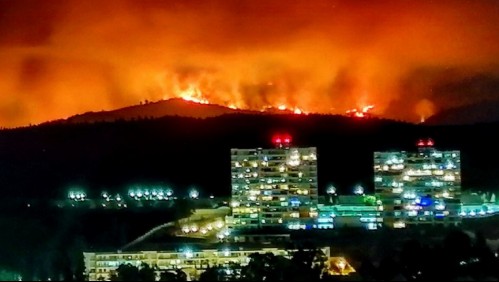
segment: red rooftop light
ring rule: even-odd
[[[426,140],[420,139],[417,144],[418,147],[430,147],[434,146],[434,141],[432,139],[428,139]]]
[[[280,144],[284,143],[287,145],[291,144],[292,138],[289,134],[280,134],[278,135],[274,135],[273,139],[272,137],[272,142],[277,145],[282,145]]]
[[[428,139],[427,143],[425,144],[428,146],[434,146],[434,141],[432,139]]]

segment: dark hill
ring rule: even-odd
[[[426,123],[433,125],[450,125],[469,124],[473,124],[487,122],[499,122],[499,101],[487,101],[483,102],[450,109],[442,111],[434,115],[427,119]]]
[[[177,98],[152,102],[147,102],[136,105],[108,111],[90,112],[73,116],[68,118],[49,122],[50,124],[57,123],[83,123],[106,122],[111,122],[121,120],[128,121],[138,119],[152,119],[167,116],[191,117],[196,118],[205,118],[214,117],[226,114],[251,114],[255,115],[266,114],[289,114],[291,111],[281,111],[277,109],[271,108],[264,112],[246,110],[234,109],[219,105],[213,104],[202,104]]]
[[[438,148],[462,150],[463,188],[499,188],[498,169],[499,151],[496,147],[499,142],[498,130],[499,124],[487,124],[472,126],[421,126],[378,119],[358,120],[340,116],[316,115],[301,116],[293,115],[252,115],[234,114],[202,119],[179,117],[164,117],[160,119],[93,123],[89,124],[50,124],[34,127],[0,131],[0,185],[3,197],[64,197],[67,189],[73,185],[85,187],[89,194],[96,194],[103,190],[126,191],[129,184],[138,183],[168,183],[179,193],[192,185],[197,187],[207,194],[230,195],[230,148],[269,147],[272,133],[287,131],[293,135],[295,144],[301,146],[317,146],[319,157],[319,189],[324,190],[327,184],[334,183],[341,192],[350,192],[354,184],[363,184],[372,192],[372,158],[374,150],[405,149],[414,149],[415,140],[421,137],[432,136],[435,140]]]

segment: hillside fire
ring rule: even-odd
[[[369,106],[365,106],[361,109],[357,109],[357,108],[346,111],[346,115],[350,117],[358,118],[362,119],[364,118],[368,118],[372,117],[371,111],[374,107],[374,105],[367,105]]]

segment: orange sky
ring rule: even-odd
[[[81,112],[117,108],[138,103],[146,99],[151,100],[173,97],[190,87],[198,89],[204,98],[214,103],[257,109],[270,105],[284,104],[311,112],[341,113],[350,108],[375,103],[377,113],[387,117],[416,121],[441,109],[488,99],[499,99],[499,3],[495,1],[276,1],[223,1],[187,0],[179,1],[123,0],[47,1],[0,0],[0,126],[17,126],[70,116]]]

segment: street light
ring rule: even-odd
[[[189,197],[192,199],[197,199],[199,197],[199,193],[196,189],[192,188],[194,189],[191,189],[189,193]]]
[[[167,197],[171,197],[173,194],[173,190],[169,188],[167,190],[166,188],[166,193]]]
[[[365,194],[364,193],[364,188],[360,185],[356,185],[358,186],[355,186],[354,190],[354,194],[359,195]]]
[[[336,194],[336,190],[335,186],[331,185],[327,188],[326,192],[328,195],[332,195]]]

